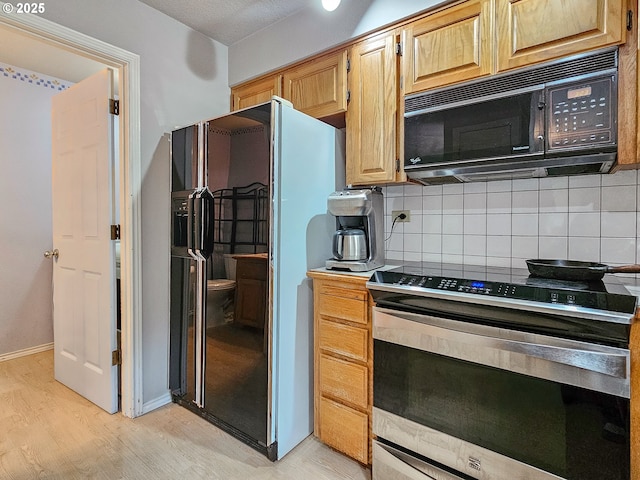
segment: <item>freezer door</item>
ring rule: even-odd
[[[172,132],[171,148],[171,188],[172,194],[171,243],[170,332],[170,387],[174,395],[201,408],[204,404],[204,358],[206,306],[206,261],[210,254],[213,235],[213,223],[211,219],[213,198],[206,184],[207,168],[205,160],[207,144],[206,132],[207,123],[200,123]]]
[[[172,256],[170,266],[170,370],[169,387],[175,397],[182,397],[189,402],[193,402],[195,398],[193,333],[195,321],[195,303],[196,299],[195,278],[195,259]]]

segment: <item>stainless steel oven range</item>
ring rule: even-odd
[[[374,361],[373,457],[373,480],[468,479],[514,480],[551,479],[586,480],[629,480],[630,452],[630,367],[629,336],[637,299],[612,275],[592,284],[532,278],[526,270],[437,264],[421,264],[375,273],[367,285],[375,301],[373,317]]]

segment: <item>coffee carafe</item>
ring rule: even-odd
[[[384,265],[383,222],[383,196],[379,187],[373,187],[362,189],[348,189],[332,193],[328,199],[328,211],[336,217],[336,230],[333,236],[333,258],[326,261],[326,268],[333,269],[355,271],[367,271]]]

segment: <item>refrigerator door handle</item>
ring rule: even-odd
[[[193,401],[199,408],[205,408],[205,371],[206,359],[205,355],[206,335],[206,262],[202,260],[196,260],[196,297],[194,327],[195,367],[195,397]]]
[[[194,249],[194,198],[196,191],[191,192],[187,199],[187,250],[189,254],[193,259],[197,260],[198,258]]]
[[[214,231],[213,206],[214,198],[209,188],[205,186],[202,188],[198,197],[199,201],[200,233],[199,254],[201,259],[205,260],[210,256],[213,250],[214,238]]]
[[[197,259],[205,259],[201,253],[202,247],[202,239],[203,235],[202,228],[202,189],[199,189],[194,192],[193,205],[194,234],[193,250]]]
[[[212,252],[213,242],[213,227],[214,223],[211,217],[213,210],[212,204],[213,202],[213,195],[206,186],[196,191],[194,198],[194,203],[193,207],[194,211],[194,240],[193,249],[197,259],[206,260]]]

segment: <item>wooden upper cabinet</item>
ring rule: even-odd
[[[350,98],[349,107],[346,113],[346,183],[355,185],[391,182],[396,180],[397,139],[396,126],[398,106],[397,95],[397,56],[395,51],[396,37],[395,33],[387,33],[364,41],[353,46],[350,52],[350,61],[349,84]]]
[[[231,107],[232,111],[243,109],[269,101],[273,95],[282,96],[282,75],[276,75],[263,78],[234,87],[231,91],[232,99],[232,103]]]
[[[507,70],[624,42],[625,38],[625,11],[626,0],[555,0],[551,1],[533,0],[496,0],[497,30],[497,71]]]
[[[285,70],[283,74],[283,97],[293,103],[294,108],[316,118],[321,118],[340,113],[345,112],[347,108],[346,89],[347,63],[347,51],[343,50],[323,56]]]
[[[404,30],[403,37],[404,48],[403,59],[404,93],[407,94],[466,80],[490,74],[492,70],[493,41],[491,0],[470,0],[463,3],[430,15],[422,19],[409,24]]]

